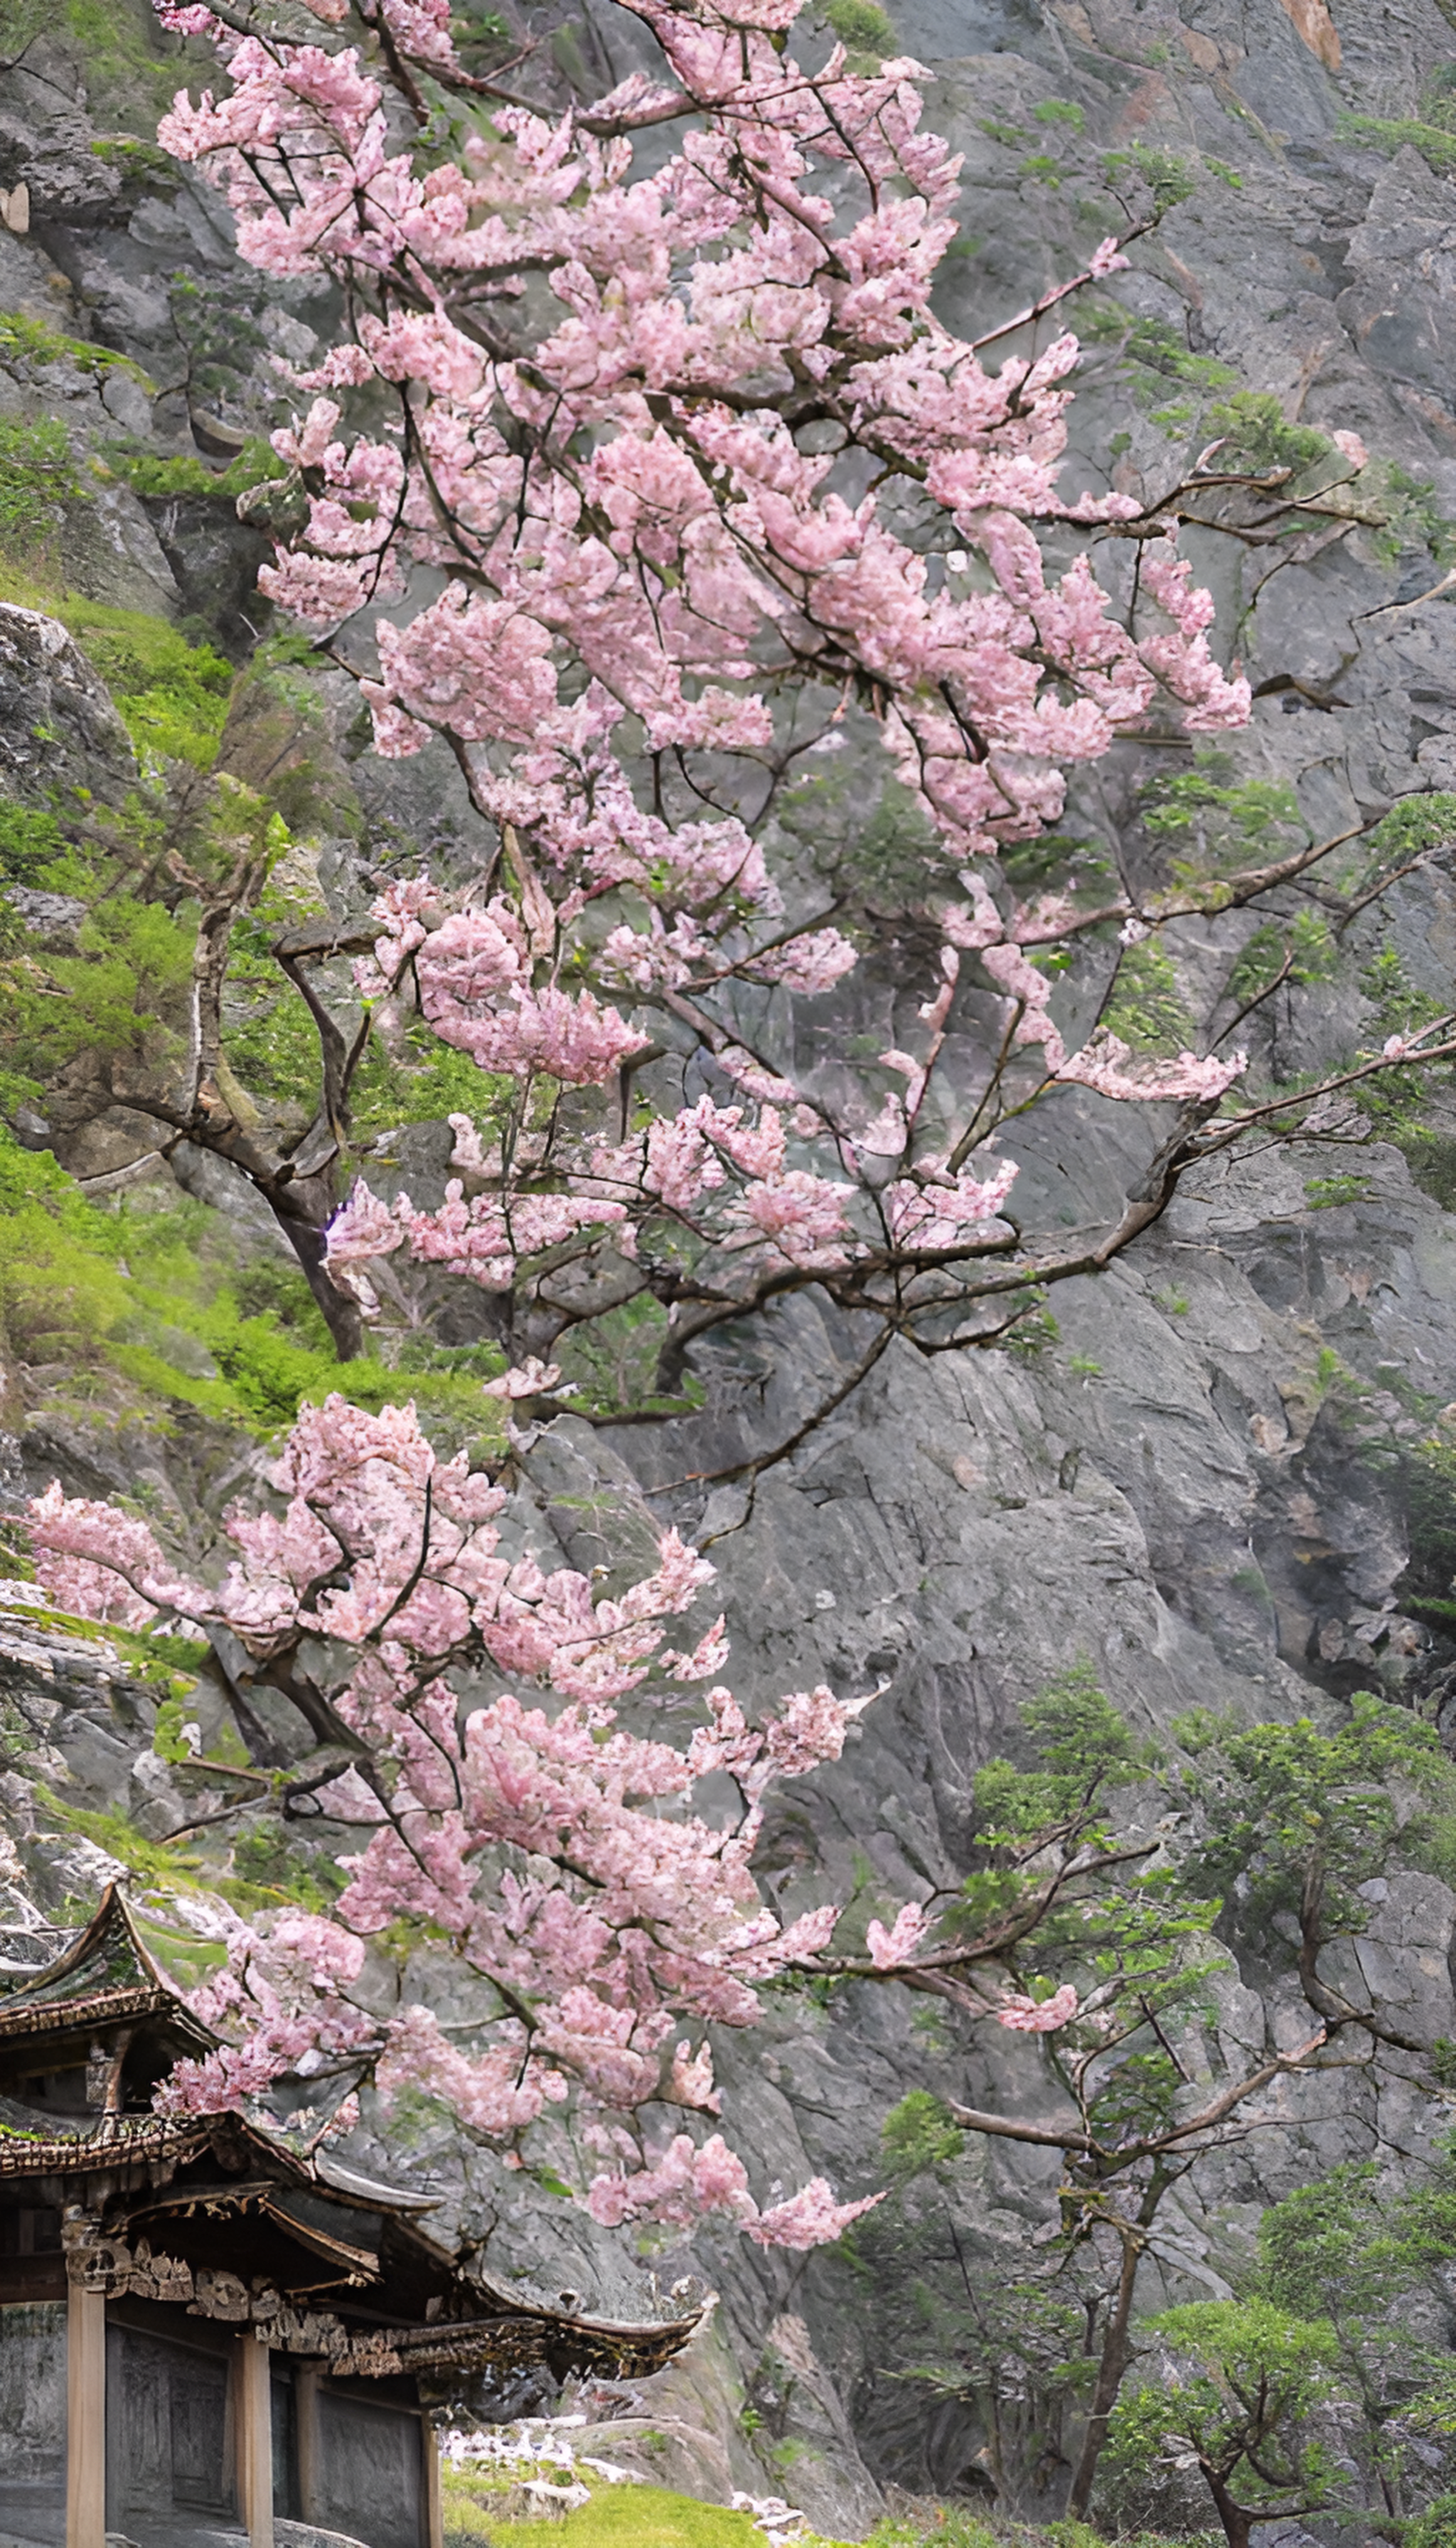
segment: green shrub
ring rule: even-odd
[[[852,57],[867,55],[875,62],[896,50],[895,30],[885,11],[872,0],[826,0],[824,15],[833,32],[846,46]]]
[[[108,448],[108,459],[115,472],[142,499],[164,500],[198,498],[234,505],[237,499],[264,481],[283,481],[289,474],[288,466],[273,450],[266,438],[252,437],[226,470],[211,468],[196,454],[163,456],[115,444]]]
[[[1194,1033],[1191,1017],[1178,988],[1174,966],[1155,934],[1124,951],[1119,963],[1114,989],[1105,1009],[1103,1023],[1135,1052],[1155,1053],[1186,1049]]]
[[[1381,118],[1345,112],[1338,118],[1341,137],[1366,142],[1392,156],[1405,146],[1414,147],[1438,175],[1456,172],[1456,134],[1416,118]]]
[[[504,1440],[500,1405],[483,1395],[483,1382],[504,1365],[498,1348],[444,1349],[416,1340],[409,1372],[371,1360],[338,1364],[301,1271],[283,1262],[235,1270],[228,1232],[205,1204],[121,1198],[115,1209],[89,1202],[46,1154],[28,1152],[0,1126],[0,1326],[18,1371],[45,1370],[52,1392],[82,1408],[107,1409],[165,1431],[185,1409],[265,1439],[292,1421],[303,1399],[317,1403],[333,1391],[372,1410],[411,1396],[439,1440],[489,1455]]]
[[[19,805],[8,799],[0,799],[0,873],[7,881],[32,885],[38,883],[46,867],[67,854],[67,845],[54,816],[47,812]]]
[[[0,541],[23,547],[42,539],[60,517],[65,503],[82,497],[65,429],[58,421],[47,419],[28,423],[14,418],[0,418]]]
[[[0,312],[0,362],[20,362],[42,366],[64,361],[89,374],[100,375],[115,369],[126,370],[151,391],[153,385],[134,360],[105,346],[69,336],[23,313]]]
[[[176,759],[208,771],[216,759],[234,678],[232,667],[208,644],[192,644],[165,619],[67,596],[55,609],[110,691],[139,754]]]
[[[1261,476],[1282,468],[1298,474],[1314,465],[1336,458],[1334,446],[1324,434],[1312,427],[1287,421],[1278,396],[1240,391],[1210,410],[1206,422],[1211,433],[1221,436],[1224,445],[1214,459],[1218,468],[1243,468]]]

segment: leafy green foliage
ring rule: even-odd
[[[1407,146],[1417,150],[1437,175],[1456,173],[1456,133],[1417,118],[1382,118],[1345,111],[1339,116],[1340,135],[1352,140],[1363,141],[1391,156]]]
[[[1410,1157],[1413,1170],[1432,1137],[1423,1116],[1426,1102],[1425,1074],[1420,1064],[1406,1064],[1357,1084],[1352,1093],[1356,1105],[1383,1138],[1392,1141]],[[1442,1003],[1412,983],[1397,951],[1387,945],[1362,967],[1358,986],[1375,1014],[1366,1053],[1373,1055],[1391,1035],[1411,1035],[1443,1014]]]
[[[1401,1598],[1420,1615],[1426,1614],[1434,1601],[1451,1610],[1449,1595],[1456,1591],[1456,1445],[1441,1431],[1407,1449],[1404,1462],[1404,1499],[1410,1555],[1408,1570],[1401,1583]]]
[[[1333,465],[1341,471],[1346,467],[1328,437],[1316,428],[1287,420],[1281,401],[1275,394],[1238,391],[1210,410],[1205,420],[1208,432],[1221,438],[1222,448],[1214,455],[1212,465],[1219,469],[1241,469],[1261,478],[1282,470],[1298,478],[1312,468]]]
[[[238,1833],[231,1844],[230,1857],[233,1873],[256,1897],[255,1904],[285,1901],[318,1913],[327,1913],[347,1880],[346,1871],[318,1850],[308,1857],[293,1844],[274,1817],[260,1818]]]
[[[106,1063],[123,1055],[163,1057],[172,1039],[165,1020],[178,1014],[191,978],[194,922],[122,890],[109,900],[97,889],[91,916],[79,926],[75,954],[48,954],[42,959],[23,949],[0,966],[5,998],[0,1006],[0,1060],[16,1093],[39,1094],[45,1082],[82,1054]],[[43,872],[42,882],[63,893],[97,882],[92,864],[69,859]]]
[[[0,873],[6,881],[37,885],[48,866],[67,855],[67,844],[54,815],[41,809],[22,806],[9,799],[0,799]]]
[[[208,466],[198,454],[162,455],[112,444],[107,454],[115,472],[142,499],[165,500],[196,498],[235,506],[237,500],[261,483],[287,479],[289,469],[263,437],[250,438],[236,459],[221,470]]]
[[[67,1804],[38,1781],[36,1791],[39,1802],[62,1830],[78,1834],[96,1845],[141,1880],[173,1889],[187,1882],[199,1866],[196,1854],[147,1840],[122,1813],[90,1810]]]
[[[949,1937],[973,1937],[1039,1891],[1038,1877],[1022,1873],[1049,1849],[1097,1851],[1107,1838],[1111,1800],[1118,1789],[1138,1783],[1151,1774],[1155,1761],[1101,1689],[1089,1664],[1079,1661],[1021,1708],[1022,1723],[1036,1766],[1030,1769],[996,1757],[976,1774],[973,1791],[974,1826],[978,1865],[944,1917]]]
[[[507,1082],[482,1071],[469,1055],[444,1046],[423,1027],[410,1024],[393,1052],[375,1041],[356,1074],[353,1124],[359,1138],[412,1122],[441,1120],[453,1113],[464,1113],[480,1126],[490,1123],[494,1098],[504,1095]]]
[[[953,2162],[963,2153],[964,2137],[941,2100],[926,2090],[912,2090],[891,2110],[881,2129],[881,2148],[897,2176],[907,2176]]]
[[[1082,322],[1082,331],[1089,341],[1118,345],[1120,366],[1125,370],[1134,396],[1144,409],[1164,393],[1170,381],[1207,396],[1235,387],[1237,372],[1215,358],[1194,353],[1172,326],[1158,318],[1135,316],[1117,303],[1100,303]],[[1113,155],[1121,162],[1137,161],[1138,153]],[[1192,192],[1192,181],[1183,190]]]
[[[0,312],[0,362],[42,367],[63,361],[97,378],[112,370],[127,371],[150,389],[151,385],[133,359],[98,343],[67,336],[25,313]]]
[[[374,1410],[402,1395],[398,1374],[381,1362],[337,1363],[302,1274],[282,1261],[237,1269],[225,1227],[203,1204],[121,1198],[114,1210],[88,1202],[48,1156],[26,1151],[0,1127],[0,1328],[23,1387],[32,1372],[51,1404],[164,1430],[191,1412],[265,1438],[292,1421],[304,1397],[316,1402],[333,1390]],[[482,1358],[499,1371],[503,1356],[417,1347],[423,1367],[410,1377],[410,1392],[452,1449],[465,1441],[496,1451],[502,1435],[498,1405],[482,1397]]]
[[[23,547],[43,538],[60,517],[66,502],[80,499],[83,493],[72,459],[64,425],[49,418],[32,422],[0,417],[0,541]]]
[[[687,1374],[677,1393],[665,1393],[658,1385],[659,1360],[673,1338],[666,1312],[653,1296],[645,1292],[563,1335],[556,1355],[565,1376],[579,1388],[582,1410],[592,1413],[682,1410],[703,1404],[703,1385]]]
[[[1456,2244],[1456,2179],[1449,2142],[1441,2146],[1432,2178],[1391,2197],[1373,2162],[1352,2162],[1329,2170],[1268,2210],[1259,2224],[1259,2293],[1296,2318],[1325,2321],[1334,2332],[1339,2379],[1347,2399],[1345,2434],[1387,2504],[1400,2514],[1433,2482],[1428,2414],[1411,2409],[1449,2376],[1449,2354],[1435,2336],[1427,2307]],[[1416,2427],[1427,2425],[1427,2440],[1416,2442]]]
[[[1426,794],[1410,796],[1397,803],[1367,835],[1365,846],[1370,862],[1369,880],[1405,866],[1410,861],[1456,842],[1456,795],[1441,790]]]
[[[1329,928],[1321,913],[1301,910],[1291,924],[1269,923],[1254,932],[1241,949],[1228,975],[1225,995],[1243,1007],[1265,996],[1277,984],[1285,981],[1301,987],[1331,978],[1337,966],[1337,953]]]
[[[884,778],[866,815],[863,787],[855,789],[848,776],[831,767],[799,775],[781,794],[776,807],[779,823],[817,870],[852,892],[871,892],[878,908],[901,901],[908,907],[924,890],[926,873],[946,865],[945,851],[910,792],[892,777]]]
[[[1030,841],[1006,844],[1000,862],[1021,900],[1032,900],[1039,892],[1054,889],[1100,898],[1114,877],[1114,864],[1104,843],[1047,831]]]
[[[1239,781],[1228,755],[1212,750],[1198,754],[1194,770],[1148,784],[1139,800],[1139,822],[1148,839],[1169,852],[1169,870],[1174,882],[1186,884],[1275,862],[1307,843],[1310,836],[1289,783],[1262,779]]]
[[[1112,185],[1133,171],[1152,193],[1155,220],[1160,218],[1196,192],[1198,172],[1191,163],[1170,149],[1138,142],[1128,148],[1107,153],[1102,161],[1104,175]]]
[[[1304,1190],[1308,1207],[1312,1211],[1334,1209],[1368,1200],[1370,1192],[1369,1179],[1357,1174],[1342,1174],[1333,1176],[1310,1178],[1305,1181]]]
[[[164,619],[69,597],[57,612],[108,687],[139,753],[184,761],[204,770],[211,769],[223,731],[234,676],[231,666],[208,644],[192,644]]]
[[[875,0],[826,0],[823,15],[836,37],[846,46],[852,67],[862,56],[872,66],[896,49],[895,31],[891,20]]]
[[[1436,570],[1444,572],[1456,559],[1456,523],[1441,510],[1434,483],[1416,479],[1396,463],[1380,461],[1367,475],[1371,482],[1370,503],[1379,518],[1372,543],[1379,558],[1392,567],[1410,554],[1428,553]]]
[[[1404,2529],[1402,2548],[1450,2548],[1450,2543],[1456,2536],[1456,2492],[1444,2494],[1431,2503]]]
[[[1044,1305],[1045,1296],[1029,1286],[1026,1308],[1006,1330],[1000,1340],[1004,1349],[1024,1360],[1033,1360],[1058,1343],[1060,1336],[1059,1325],[1052,1312]]]
[[[485,70],[501,52],[510,49],[511,34],[507,20],[489,6],[489,0],[463,0],[452,16],[452,31],[458,55],[468,68],[477,72]]]
[[[1407,1780],[1432,1802],[1447,1802],[1456,1774],[1445,1759],[1435,1730],[1370,1692],[1356,1692],[1337,1730],[1323,1733],[1310,1718],[1226,1733],[1201,1755],[1197,1785],[1210,1831],[1190,1869],[1195,1881],[1237,1902],[1236,1925],[1266,1939],[1274,1913],[1292,1910],[1314,1921],[1320,1943],[1337,1934],[1359,1934],[1369,1914],[1357,1888],[1385,1870],[1396,1842],[1399,1819],[1389,1780]]]
[[[1306,2437],[1310,2417],[1335,2395],[1336,2338],[1328,2323],[1295,2318],[1264,2300],[1197,2303],[1167,2311],[1146,2322],[1147,2332],[1162,2338],[1172,2364],[1123,2397],[1114,2412],[1105,2466],[1113,2493],[1162,2487],[1176,2499],[1190,2458],[1214,2494],[1221,2489],[1257,2519],[1333,2501],[1340,2486],[1339,2474],[1318,2442]]]
[[[172,155],[153,142],[128,136],[110,136],[93,138],[90,145],[91,154],[117,171],[122,180],[124,196],[158,195],[165,199],[177,193],[181,184],[179,165]]]
[[[251,375],[268,342],[261,321],[268,295],[263,279],[252,270],[236,268],[229,272],[211,271],[204,284],[186,269],[176,269],[169,281],[168,308],[172,330],[182,360],[189,404],[198,409],[226,400]]]
[[[574,2509],[552,2525],[552,2538],[559,2548],[758,2548],[761,2538],[748,2511],[734,2511],[654,2487],[632,2484],[594,2489],[590,2502]],[[450,2471],[445,2476],[445,2536],[450,2548],[539,2548],[540,2518],[501,2518],[491,2499],[500,2492],[471,2473]],[[949,2542],[947,2548],[981,2548],[981,2543],[968,2536]],[[811,2537],[805,2548],[820,2548]]]
[[[1194,1037],[1193,1020],[1178,986],[1174,964],[1156,934],[1123,950],[1111,994],[1103,1011],[1103,1024],[1137,1053],[1166,1053],[1188,1048]]]

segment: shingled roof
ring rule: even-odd
[[[205,2313],[238,2318],[273,2310],[280,2341],[303,2351],[346,2343],[353,2372],[545,2361],[559,2378],[570,2369],[636,2377],[664,2365],[692,2333],[701,2313],[638,2323],[571,2313],[526,2301],[430,2237],[417,2217],[438,2208],[436,2197],[373,2181],[255,2113],[173,2117],[144,2111],[44,2116],[12,2097],[0,2097],[0,2180],[51,2181],[46,2200],[95,2210],[92,2265],[107,2290],[181,2299],[195,2292]],[[48,1965],[0,1997],[0,2071],[47,2067],[51,2051],[75,2063],[99,2037],[142,2027],[176,2055],[209,2050],[220,2040],[198,2019],[155,1957],[120,1889],[112,1885],[86,1930]],[[228,2292],[244,2252],[255,2280]]]
[[[0,2043],[28,2036],[65,2034],[155,2016],[166,2018],[193,2050],[211,2049],[219,2040],[196,2019],[151,1953],[118,1885],[108,1884],[91,1924],[53,1961],[0,1996]]]

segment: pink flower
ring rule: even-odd
[[[998,2023],[1012,2031],[1045,2034],[1057,2031],[1072,2020],[1078,2013],[1078,1993],[1072,1984],[1063,1984],[1046,2000],[1039,2002],[1024,1994],[1008,1993],[994,2012]]]
[[[1089,274],[1094,279],[1104,279],[1113,273],[1128,267],[1130,260],[1119,251],[1116,236],[1109,236],[1100,243],[1089,262]]]
[[[1134,1061],[1128,1046],[1108,1031],[1099,1029],[1086,1047],[1061,1062],[1054,1075],[1061,1083],[1081,1085],[1117,1100],[1148,1102],[1168,1099],[1211,1103],[1221,1097],[1247,1068],[1247,1053],[1240,1048],[1224,1060],[1211,1056],[1201,1058],[1185,1050],[1174,1060]]]
[[[878,1920],[871,1921],[866,1932],[866,1942],[871,1962],[877,1970],[889,1970],[910,1960],[925,1937],[929,1923],[922,1907],[908,1902],[898,1913],[891,1929],[887,1932]]]
[[[555,1388],[562,1379],[561,1367],[555,1364],[544,1365],[536,1357],[528,1357],[523,1365],[511,1368],[501,1375],[484,1385],[484,1396],[512,1400],[543,1395]]]
[[[767,2248],[774,2246],[800,2251],[839,2240],[848,2228],[886,2198],[881,2192],[849,2204],[836,2204],[826,2179],[815,2177],[796,2195],[775,2205],[747,2224],[747,2234],[754,2242]]]

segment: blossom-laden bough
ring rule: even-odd
[[[368,2076],[387,2097],[411,2084],[445,2101],[469,2129],[509,2155],[550,2109],[573,2105],[584,2144],[603,2161],[587,2197],[596,2219],[684,2225],[723,2212],[761,2243],[804,2247],[834,2238],[876,2198],[836,2205],[823,2179],[762,2209],[723,2135],[660,2137],[663,2115],[718,2117],[708,2027],[755,2025],[763,1986],[789,1973],[866,1972],[943,1987],[947,1956],[917,1905],[868,1926],[867,1962],[829,1956],[841,1906],[823,1904],[783,1924],[764,1902],[750,1868],[770,1788],[836,1760],[867,1698],[841,1700],[826,1686],[789,1693],[756,1725],[716,1677],[729,1653],[720,1616],[684,1651],[664,1640],[713,1579],[713,1567],[669,1529],[652,1572],[613,1591],[567,1567],[546,1573],[522,1544],[528,1516],[463,1453],[441,1460],[407,1406],[369,1414],[335,1397],[304,1411],[269,1474],[272,1503],[228,1510],[224,1527],[235,1553],[215,1586],[177,1571],[142,1518],[51,1488],[27,1510],[37,1573],[51,1599],[73,1614],[139,1630],[180,1623],[248,1661],[235,1680],[279,1691],[315,1733],[315,1752],[275,1773],[273,1808],[355,1829],[360,1845],[333,1919],[299,1910],[229,1921],[228,1966],[193,1998],[224,2046],[178,2066],[160,2093],[165,2110],[209,2114],[240,2106],[287,2075],[318,2079],[334,2105]],[[402,1920],[446,1943],[481,1985],[479,2022],[463,2046],[417,2001],[380,2016],[378,1985],[356,1998],[369,1941]],[[1015,1987],[1016,1942],[1065,1880],[1060,1870],[1000,1926],[948,1960],[980,1976],[965,2005],[1017,2032],[1053,2033],[1080,2013],[1075,1986],[1039,2001]],[[623,1726],[620,1702],[678,1717],[702,1684],[701,1716],[685,1747]],[[710,1776],[737,1789],[738,1812],[709,1821],[694,1809],[694,1789]],[[536,1688],[535,1705],[507,1687],[479,1703],[483,1682]]]
[[[214,38],[229,87],[175,101],[161,139],[228,190],[242,254],[269,275],[333,280],[344,318],[275,443],[307,500],[307,519],[261,582],[362,684],[380,754],[405,757],[443,737],[498,846],[467,890],[415,878],[382,894],[358,981],[386,1038],[410,1010],[490,1075],[488,1126],[457,1118],[453,1183],[436,1209],[356,1187],[327,1243],[333,1279],[366,1311],[421,1315],[410,1263],[449,1267],[492,1293],[511,1354],[545,1353],[572,1322],[647,1293],[669,1310],[663,1387],[696,1333],[810,1284],[876,1321],[865,1364],[897,1333],[930,1351],[996,1340],[1024,1314],[1032,1287],[1103,1267],[1159,1215],[1184,1172],[1281,1110],[1229,1104],[1241,1051],[1136,1053],[1106,1026],[1071,1052],[1050,1011],[1054,972],[1094,930],[1136,940],[1177,916],[1271,906],[1337,843],[1163,888],[1018,898],[999,855],[1056,825],[1071,771],[1145,730],[1211,736],[1245,721],[1250,690],[1210,649],[1211,603],[1176,547],[1181,515],[1218,527],[1221,502],[1255,501],[1259,536],[1363,519],[1358,437],[1329,439],[1327,485],[1297,489],[1207,452],[1159,500],[1060,486],[1077,338],[1048,323],[1065,295],[1127,263],[1109,236],[1079,273],[985,339],[958,337],[931,304],[955,225],[958,160],[923,124],[914,62],[852,72],[839,46],[815,69],[789,48],[798,0],[623,0],[659,65],[563,114],[535,108],[459,60],[445,0],[309,0],[313,20],[154,3],[167,27]],[[817,1071],[795,1059],[795,1017],[854,967],[858,946],[773,863],[785,788],[864,730],[877,732],[930,843],[916,908],[938,951],[911,1041]],[[1121,1212],[1071,1236],[1022,1228],[1004,1127],[1076,1092],[1163,1113]],[[1441,1020],[1422,1057],[1456,1050]]]
[[[467,2127],[518,2162],[518,2142],[544,2115],[575,2100],[583,2141],[600,2163],[586,2199],[598,2221],[685,2223],[724,2213],[760,2244],[804,2248],[837,2236],[874,2198],[838,2205],[823,2178],[760,2207],[742,2160],[716,2130],[698,2140],[682,2130],[652,2149],[643,2137],[665,2116],[717,2116],[707,2025],[752,2025],[761,1986],[827,1943],[839,1915],[832,1904],[782,1926],[762,1900],[749,1866],[770,1785],[837,1758],[858,1708],[822,1687],[791,1693],[756,1728],[713,1678],[727,1656],[720,1618],[687,1653],[665,1646],[668,1622],[687,1609],[714,1571],[670,1530],[652,1573],[609,1594],[570,1568],[548,1572],[504,1543],[506,1494],[487,1476],[434,1455],[410,1408],[369,1415],[335,1398],[302,1415],[272,1474],[278,1509],[233,1508],[225,1525],[236,1553],[216,1588],[177,1573],[144,1521],[51,1489],[29,1508],[38,1572],[51,1597],[75,1613],[137,1627],[179,1618],[243,1648],[250,1680],[281,1690],[314,1726],[318,1752],[277,1780],[284,1813],[314,1812],[357,1829],[358,1849],[334,1919],[295,1910],[229,1926],[228,1965],[193,2000],[223,2048],[177,2067],[160,2095],[166,2111],[209,2114],[240,2106],[287,2074],[315,2079],[329,2106],[369,2076],[387,2098],[411,2085],[447,2102]],[[417,2001],[383,2016],[355,1996],[370,1940],[401,1919],[446,1941],[480,1983],[480,2025],[464,2043]],[[704,1716],[685,1749],[623,1726],[617,1702],[677,1703],[705,1682]],[[691,1809],[695,1784],[723,1773],[738,1789],[737,1815],[710,1823]],[[509,1690],[467,1706],[458,1682],[473,1673],[541,1689],[535,1705]]]

